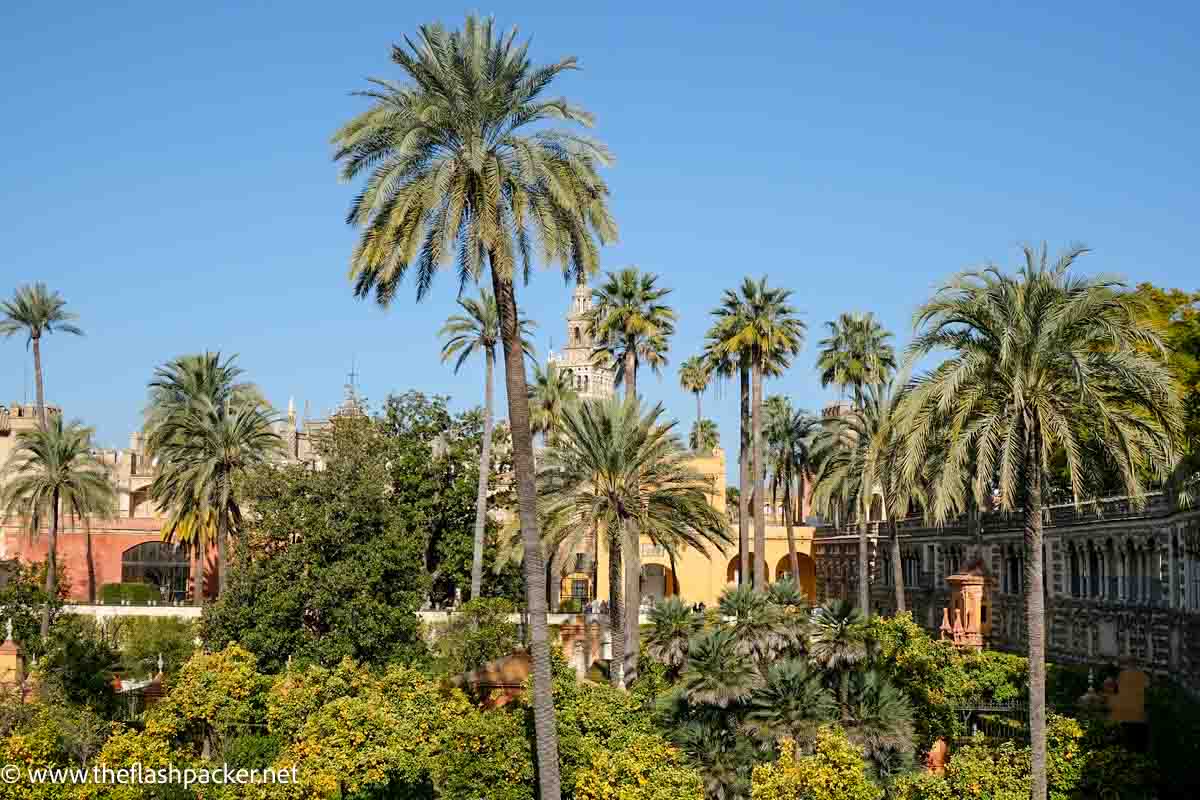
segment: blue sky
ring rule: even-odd
[[[1097,250],[1082,266],[1170,286],[1200,289],[1194,245],[1200,193],[1199,15],[1194,5],[1134,10],[1107,3],[1037,5],[792,3],[602,4],[589,13],[560,1],[478,8],[532,36],[536,61],[575,54],[583,67],[556,88],[598,115],[596,131],[619,159],[608,175],[622,240],[603,254],[606,269],[632,264],[661,274],[682,317],[666,375],[643,382],[647,394],[690,425],[695,403],[677,388],[675,366],[698,349],[719,292],[749,273],[792,288],[810,326],[810,339],[790,374],[768,386],[815,410],[828,398],[812,368],[821,324],[844,310],[873,310],[906,342],[912,310],[948,273],[989,259],[1011,265],[1022,240],[1084,241]],[[387,312],[353,299],[345,272],[353,234],[342,222],[353,188],[337,183],[327,137],[363,103],[348,95],[370,75],[395,76],[389,45],[425,21],[458,22],[469,6],[394,3],[39,3],[11,0],[0,5],[0,69],[5,85],[0,160],[0,294],[37,279],[62,292],[80,315],[86,338],[52,337],[45,347],[48,399],[96,426],[103,445],[123,445],[135,427],[153,366],[182,353],[214,348],[233,353],[278,407],[293,397],[318,415],[337,404],[353,357],[363,393],[373,401],[407,387],[452,395],[460,408],[482,397],[478,372],[453,373],[439,362],[436,329],[454,307],[456,284],[450,273],[420,306],[408,296]],[[538,349],[560,342],[569,291],[555,272],[540,272],[518,301],[541,324]],[[0,341],[0,403],[23,398],[27,357],[22,340]],[[726,443],[736,441],[735,397],[705,399]]]

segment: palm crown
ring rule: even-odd
[[[493,351],[500,341],[500,324],[499,313],[493,293],[486,289],[481,289],[479,298],[460,297],[458,303],[465,313],[450,315],[439,332],[439,336],[445,340],[442,350],[442,362],[454,359],[454,372],[458,372],[469,358],[476,354]],[[524,354],[529,358],[534,358],[534,347],[528,336],[536,323],[522,316],[519,322],[519,333]]]
[[[0,302],[0,335],[7,337],[20,333],[25,333],[29,342],[39,339],[44,335],[57,331],[83,336],[83,331],[73,323],[77,315],[66,310],[66,302],[59,293],[49,291],[43,282],[27,286],[19,287],[11,300]]]
[[[862,387],[885,380],[896,368],[895,351],[889,341],[892,335],[869,313],[843,313],[837,320],[825,323],[830,335],[820,341],[817,368],[821,375],[822,386],[836,385],[841,389],[852,388],[856,402],[860,399]]]
[[[665,363],[669,337],[674,333],[675,311],[662,302],[671,290],[657,286],[658,276],[652,273],[642,273],[635,267],[628,267],[616,273],[608,273],[606,281],[593,290],[594,306],[588,314],[597,357],[607,363],[616,363],[616,381],[636,391],[636,369],[643,363],[657,373]]]
[[[577,66],[574,57],[536,68],[527,57],[527,44],[516,43],[516,30],[498,36],[491,19],[468,17],[462,31],[449,31],[439,24],[420,26],[418,36],[392,48],[392,60],[404,72],[408,82],[372,78],[372,88],[358,93],[372,101],[371,107],[348,122],[333,137],[343,181],[365,178],[365,186],[354,200],[347,221],[364,229],[350,261],[359,296],[375,291],[379,303],[388,305],[409,269],[415,267],[418,298],[426,294],[438,268],[455,259],[461,282],[480,279],[486,261],[510,281],[520,263],[529,271],[536,238],[545,264],[560,263],[567,274],[584,275],[594,272],[599,262],[595,236],[603,243],[616,239],[616,228],[607,208],[608,188],[596,170],[612,161],[603,144],[578,134],[533,125],[560,120],[590,127],[593,116],[565,99],[541,97],[553,79]]]

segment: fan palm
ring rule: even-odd
[[[700,419],[693,425],[689,435],[689,445],[694,452],[701,453],[706,452],[710,453],[718,447],[720,442],[719,431],[715,422],[710,419]]]
[[[680,387],[695,395],[697,406],[697,426],[703,418],[702,409],[702,396],[708,385],[710,376],[705,359],[701,356],[692,356],[681,363],[679,373]]]
[[[732,618],[732,630],[741,650],[753,658],[755,663],[764,675],[770,661],[791,643],[791,632],[783,617],[783,610],[769,600],[767,594],[748,585],[741,585],[724,590],[719,600],[719,611],[724,617]]]
[[[769,288],[765,277],[757,281],[745,278],[739,292],[726,290],[720,309],[714,312],[720,349],[729,354],[748,353],[752,376],[752,457],[754,496],[755,553],[754,584],[761,589],[766,586],[766,559],[764,502],[763,383],[765,375],[782,372],[802,346],[806,325],[796,316],[796,311],[790,304],[791,290]]]
[[[695,637],[689,645],[689,656],[687,666],[680,678],[679,686],[690,702],[708,704],[723,708],[746,701],[762,682],[761,676],[737,637],[732,628],[719,628]]]
[[[677,597],[670,597],[655,605],[650,614],[651,628],[647,638],[647,652],[666,666],[670,679],[674,679],[687,661],[689,641],[700,632],[704,623],[703,617]]]
[[[61,512],[65,511],[85,523],[91,516],[112,512],[115,505],[115,490],[104,467],[92,453],[92,430],[77,423],[64,424],[61,416],[55,416],[46,426],[19,433],[13,450],[0,475],[0,509],[5,517],[21,516],[31,538],[39,533],[43,519],[49,518],[45,591],[50,598],[57,596],[57,547]],[[89,601],[95,601],[95,579],[89,532],[85,547],[89,571]],[[48,605],[42,615],[41,636],[47,636],[50,624],[50,609]]]
[[[82,336],[84,332],[72,322],[78,315],[65,310],[66,302],[56,291],[52,293],[41,282],[18,288],[11,300],[0,302],[0,335],[7,337],[23,332],[27,338],[27,345],[32,349],[35,375],[36,399],[40,424],[44,429],[47,423],[45,405],[43,371],[41,355],[41,340],[43,336],[58,331]]]
[[[744,725],[747,730],[764,745],[776,746],[784,739],[791,739],[797,748],[812,741],[820,725],[834,719],[838,705],[823,684],[821,673],[802,660],[789,658],[771,664],[763,684],[751,697]]]
[[[478,483],[471,578],[471,599],[480,598],[482,579],[484,539],[487,513],[487,498],[491,443],[494,424],[493,408],[495,349],[500,337],[500,321],[494,295],[486,289],[481,289],[479,298],[459,298],[458,302],[464,313],[450,316],[438,334],[446,340],[442,350],[442,362],[455,359],[454,370],[456,374],[473,354],[480,353],[484,356],[484,427],[482,436]],[[527,357],[533,358],[533,347],[527,336],[533,321],[520,319],[521,345]]]
[[[877,775],[884,778],[910,764],[914,746],[913,709],[905,693],[872,669],[851,675],[847,700],[842,709],[841,723],[849,739],[861,748]]]
[[[533,666],[533,698],[540,795],[545,800],[558,800],[561,791],[551,685],[545,570],[539,530],[530,416],[515,292],[517,274],[530,275],[536,240],[543,263],[561,265],[565,276],[579,279],[597,271],[599,242],[614,241],[617,232],[607,207],[608,188],[597,172],[612,160],[604,145],[578,134],[545,127],[547,120],[592,125],[592,115],[562,98],[544,99],[544,92],[559,75],[577,67],[574,57],[537,67],[528,58],[528,45],[516,42],[516,30],[500,35],[491,20],[468,16],[462,30],[450,32],[438,24],[421,27],[416,38],[392,49],[392,57],[407,81],[375,80],[366,95],[372,106],[346,124],[333,137],[344,180],[364,179],[364,190],[355,198],[347,221],[364,229],[350,261],[356,293],[389,305],[410,267],[415,270],[418,300],[429,291],[436,271],[454,259],[460,283],[490,275],[499,313],[524,559]]]
[[[860,405],[863,387],[886,380],[896,368],[896,354],[890,342],[892,335],[869,313],[842,313],[837,320],[825,323],[830,335],[820,341],[817,368],[821,375],[822,386],[836,385],[843,393],[850,387],[856,406]]]
[[[969,492],[981,508],[992,488],[1002,510],[1021,509],[1024,517],[1033,797],[1046,795],[1045,658],[1042,515],[1050,458],[1056,450],[1063,454],[1075,501],[1081,503],[1089,477],[1102,468],[1116,471],[1135,502],[1144,496],[1143,473],[1169,469],[1179,424],[1179,401],[1158,333],[1143,323],[1138,298],[1113,279],[1078,276],[1071,269],[1087,248],[1073,245],[1051,264],[1044,243],[1040,250],[1026,245],[1021,269],[1011,275],[993,267],[959,273],[914,315],[919,332],[909,349],[910,360],[949,349],[951,357],[913,382],[906,405],[904,475],[910,480],[925,467],[929,444],[946,443],[946,453],[930,506],[936,519],[964,510]],[[1104,443],[1102,458],[1084,457],[1085,441]],[[932,423],[948,420],[947,430],[934,432]]]
[[[544,370],[535,363],[533,379],[528,390],[531,432],[542,434],[546,445],[553,444],[566,411],[579,402],[579,397],[572,383],[570,373],[554,363],[548,363]]]
[[[866,658],[867,648],[864,627],[864,614],[849,601],[844,599],[835,599],[813,610],[809,649],[813,660],[825,670],[834,673],[845,671],[857,665]]]
[[[687,546],[709,555],[711,546],[719,549],[729,541],[726,519],[706,500],[709,487],[706,477],[689,466],[688,457],[673,434],[674,423],[662,422],[663,407],[656,406],[643,414],[636,399],[583,402],[565,412],[561,434],[547,451],[539,475],[546,535],[552,548],[572,536],[584,535],[598,525],[605,533],[609,551],[610,619],[613,639],[612,676],[614,684],[623,685],[625,680],[623,650],[626,642],[621,580],[622,555],[631,528],[671,550]]]

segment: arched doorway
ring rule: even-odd
[[[655,604],[667,597],[678,595],[679,590],[678,580],[672,571],[666,566],[657,564],[647,564],[642,567],[642,599],[643,603]]]
[[[728,562],[726,574],[727,583],[734,584],[738,584],[740,576],[740,556],[736,555]],[[752,552],[749,556],[750,572],[748,583],[753,583],[755,556]],[[766,580],[770,584],[770,572],[769,565],[766,565]]]
[[[158,587],[163,599],[169,601],[181,601],[186,599],[190,575],[190,564],[186,550],[158,541],[150,541],[131,547],[122,554],[122,583],[146,583]]]
[[[797,582],[801,591],[808,599],[810,603],[816,603],[815,576],[816,578],[815,563],[811,557],[802,553],[796,553],[800,572]],[[790,556],[785,556],[778,562],[775,572],[777,581],[791,577],[791,567]]]

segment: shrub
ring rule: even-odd
[[[168,617],[115,617],[108,625],[109,632],[121,654],[121,672],[126,675],[151,676],[157,672],[157,662],[160,655],[163,659],[164,671],[169,675],[175,674],[191,657],[196,649],[196,626],[193,621]]]
[[[623,800],[704,800],[704,786],[700,774],[686,763],[681,753],[657,735],[644,733],[624,737],[619,746],[598,746],[594,748],[588,764],[574,775],[574,793],[576,800],[607,800],[614,797]]]
[[[843,731],[836,727],[823,727],[818,734],[814,754],[797,759],[789,740],[781,748],[781,758],[776,762],[756,766],[753,773],[752,800],[876,800],[882,796],[881,790],[868,779],[862,754],[846,737]]]
[[[156,601],[161,601],[162,596],[158,587],[152,584],[136,582],[126,582],[122,583],[110,583],[102,585],[100,593],[100,598],[103,604],[122,604],[126,602],[135,605],[147,604]]]
[[[509,615],[513,613],[514,605],[504,598],[481,598],[465,603],[438,634],[435,645],[438,655],[436,668],[445,674],[454,675],[475,669],[487,662],[510,654],[518,647],[517,626],[509,621]]]

